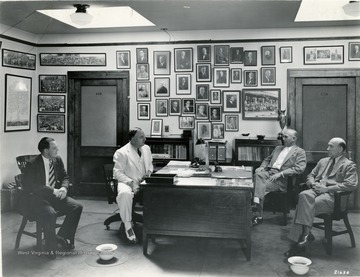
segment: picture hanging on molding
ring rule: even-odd
[[[220,65],[229,65],[229,46],[227,45],[215,45],[214,48],[214,56],[215,54],[214,64],[215,66]]]
[[[278,116],[278,110],[280,110],[280,89],[243,89],[242,93],[243,113],[243,119],[263,120],[267,119],[272,120],[277,120]]]
[[[287,46],[285,47],[281,47],[279,48],[280,54],[280,63],[292,63],[292,48],[291,46]]]
[[[17,51],[10,50],[8,49],[2,49],[2,66],[7,67],[11,67],[15,68],[24,69],[35,70],[36,68],[36,55]]]
[[[176,48],[174,49],[175,53],[175,56],[174,54],[175,60],[175,72],[188,72],[186,71],[192,72],[193,70],[193,49],[191,48]]]
[[[261,59],[262,65],[275,65],[275,46],[262,46],[261,49]]]
[[[149,62],[148,59],[148,49],[146,48],[136,48],[137,63],[147,64]]]
[[[43,66],[106,66],[106,53],[40,53],[40,65]]]
[[[197,46],[197,58],[198,62],[211,62],[211,45],[201,45]]]
[[[117,70],[118,69],[130,69],[131,67],[131,60],[130,51],[128,50],[124,50],[122,51],[116,51]]]
[[[344,62],[344,46],[315,46],[311,47],[304,47],[304,63],[305,65],[314,64],[343,64]]]
[[[360,59],[360,42],[350,42],[349,45],[348,54],[349,52],[349,61],[359,61]]]
[[[231,47],[230,50],[230,62],[233,64],[242,64],[243,62],[243,58],[244,52],[243,47]]]

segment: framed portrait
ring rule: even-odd
[[[209,105],[206,103],[196,103],[196,116],[195,114],[196,119],[201,120],[207,120],[209,118],[208,115],[208,109]]]
[[[56,133],[65,133],[65,115],[63,114],[38,114],[37,117],[37,132]]]
[[[41,113],[65,113],[65,95],[40,95],[39,93],[38,98],[38,112]]]
[[[225,115],[225,131],[232,132],[238,132],[239,130],[239,116],[237,115]]]
[[[279,50],[280,59],[280,63],[292,63],[292,48],[291,46],[288,46],[284,47],[280,47]]]
[[[147,64],[149,63],[148,58],[148,49],[146,48],[136,48],[136,52],[137,62],[139,64]]]
[[[126,50],[122,50],[124,51],[116,51],[116,61],[117,69],[130,69],[131,67],[131,60],[130,51]]]
[[[223,105],[223,112],[233,112],[240,113],[241,109],[241,100],[240,91],[223,91],[224,104]]]
[[[7,49],[2,49],[2,66],[6,67],[10,67],[22,69],[35,70],[36,68],[36,55]]]
[[[157,99],[155,100],[156,116],[158,116],[163,117],[168,116],[168,99]]]
[[[175,72],[180,72],[193,71],[193,49],[191,48],[176,48],[174,49],[175,53],[174,57],[175,61]]]
[[[230,75],[229,77],[230,70],[229,68],[219,67],[218,68],[214,68],[214,75],[213,86],[216,87],[229,87],[230,81]]]
[[[232,68],[231,71],[231,83],[242,83],[242,69],[240,68]]]
[[[349,58],[348,56],[349,61],[359,61],[360,59],[360,42],[350,42],[349,45],[348,52]]]
[[[149,80],[149,64],[138,64],[136,65],[137,73],[137,80]]]
[[[280,89],[244,89],[242,97],[243,109],[243,119],[266,120],[266,119],[273,120],[277,120],[278,114],[278,110],[280,110]]]
[[[212,136],[211,124],[210,122],[202,121],[198,121],[197,124],[197,139],[209,140],[213,139],[212,138],[211,134]]]
[[[198,46],[197,47],[197,61],[200,62],[211,62],[211,46],[209,45],[200,45]]]
[[[150,118],[150,103],[138,103],[137,106],[137,116],[138,120],[149,120]]]
[[[154,78],[154,86],[155,96],[161,97],[170,96],[170,78],[166,77],[164,78]]]
[[[313,47],[304,47],[304,63],[305,65],[310,64],[340,64],[344,63],[344,46],[328,46],[322,47],[315,46]]]
[[[230,50],[230,63],[235,64],[241,64],[243,63],[243,59],[244,51],[243,47],[231,47]]]
[[[106,53],[40,53],[40,65],[43,66],[106,66]]]
[[[180,115],[181,113],[181,99],[179,98],[170,98],[169,115]]]
[[[211,90],[210,91],[210,103],[213,104],[220,104],[222,103],[221,98],[222,100],[221,95],[221,90],[217,89],[213,89]]]
[[[151,101],[151,83],[149,82],[137,82],[136,85],[136,100],[139,101]]]
[[[151,122],[151,136],[161,136],[162,134],[162,126],[163,122],[162,119],[152,119]]]
[[[262,67],[261,70],[261,85],[264,86],[272,86],[276,84],[276,68],[274,67]]]
[[[222,121],[222,117],[221,106],[209,106],[209,120],[212,121]]]
[[[262,65],[275,65],[275,46],[262,46],[261,49],[261,59]]]
[[[195,120],[194,116],[179,116],[179,129],[194,129],[195,127]]]
[[[196,100],[199,101],[209,101],[209,85],[207,84],[198,84],[200,85],[196,85]]]
[[[255,50],[252,50],[248,51],[244,51],[244,66],[257,66],[257,51]]]
[[[229,46],[227,45],[215,45],[214,48],[214,64],[215,66],[220,65],[229,65]]]
[[[191,74],[176,74],[176,94],[181,95],[187,95],[191,94]]]
[[[32,79],[28,77],[21,76],[9,74],[5,74],[5,117],[4,130],[5,132],[18,131],[26,131],[30,130],[31,126],[31,110],[32,88]]]
[[[170,75],[171,61],[171,55],[170,51],[154,51],[154,61],[153,59],[154,65],[154,75]]]
[[[197,79],[196,77],[197,82],[210,82],[211,80],[211,64],[201,63],[197,63],[196,66],[196,73]]]
[[[212,123],[212,138],[215,139],[224,139],[224,124],[222,123]]]
[[[182,98],[182,114],[194,114],[195,112],[195,99],[193,98]]]
[[[244,86],[247,87],[254,87],[258,86],[258,71],[256,70],[245,70],[244,73]]]
[[[66,75],[39,75],[39,92],[42,93],[66,93]]]

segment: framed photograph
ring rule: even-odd
[[[201,120],[207,120],[209,118],[208,115],[208,108],[210,106],[206,103],[196,103],[196,119]]]
[[[280,110],[280,89],[244,89],[242,98],[243,108],[243,119],[266,120],[266,119],[273,120],[277,120],[278,114],[278,110]]]
[[[243,47],[231,47],[230,50],[230,63],[235,64],[242,64],[243,62],[244,51]]]
[[[221,98],[222,100],[221,95],[221,90],[216,89],[212,89],[211,91],[210,89],[210,103],[213,104],[220,104],[222,103]]]
[[[239,116],[237,115],[225,115],[225,131],[234,132],[238,132],[239,130]]]
[[[209,120],[212,121],[222,121],[222,117],[221,106],[209,106],[209,118],[210,116]]]
[[[9,74],[5,74],[5,117],[4,132],[19,131],[26,131],[30,130],[31,126],[31,110],[32,88],[32,79],[28,77],[21,76]]]
[[[223,112],[233,112],[240,113],[241,111],[241,101],[240,91],[223,91],[224,104],[223,107]]]
[[[216,87],[229,87],[230,81],[230,75],[229,77],[230,69],[228,68],[221,67],[219,68],[214,68],[214,77],[213,86]]]
[[[262,65],[275,65],[275,46],[262,46],[261,49],[261,59]]]
[[[149,82],[137,82],[136,85],[136,100],[139,101],[151,101],[151,83]]]
[[[41,113],[65,113],[65,95],[40,95],[39,93],[38,98],[38,112]]]
[[[241,83],[242,81],[242,69],[240,68],[232,68],[231,71],[231,83]]]
[[[176,48],[174,49],[175,53],[174,57],[175,61],[175,72],[178,72],[193,71],[193,49],[191,48]]]
[[[258,71],[256,70],[245,70],[244,73],[244,86],[247,87],[254,87],[258,86]]]
[[[157,99],[155,100],[156,116],[158,116],[163,117],[168,116],[168,99]]]
[[[40,65],[43,66],[106,66],[106,53],[82,53],[84,54],[76,53],[40,53]]]
[[[148,49],[146,48],[136,48],[136,52],[137,62],[139,64],[147,64],[149,63],[148,58]]]
[[[197,124],[197,139],[210,140],[212,139],[211,123],[210,122],[202,121],[198,121]]]
[[[209,101],[209,85],[205,84],[199,84],[201,85],[196,85],[196,100],[199,101]]]
[[[182,98],[182,114],[195,114],[195,99],[193,98]]]
[[[359,61],[360,59],[360,42],[350,42],[349,45],[348,54],[349,52],[349,61]]]
[[[162,134],[162,126],[163,122],[162,119],[152,119],[151,122],[151,136],[161,136]]]
[[[291,46],[288,46],[284,47],[280,47],[279,49],[280,59],[280,63],[292,63],[292,48]]]
[[[63,114],[38,114],[37,117],[37,130],[38,132],[57,133],[65,133],[65,115]]]
[[[150,118],[150,103],[138,103],[137,106],[137,115],[138,120],[149,120]]]
[[[39,92],[42,93],[66,93],[66,75],[39,75]]]
[[[169,115],[180,115],[181,113],[181,99],[179,98],[170,98],[169,101],[170,99]]]
[[[274,67],[262,67],[261,70],[261,85],[264,86],[272,86],[276,84],[276,68]]]
[[[36,55],[7,49],[2,49],[2,66],[7,67],[11,67],[15,68],[24,69],[35,70],[36,68]]]
[[[116,61],[117,69],[130,69],[131,67],[131,60],[130,51],[128,50],[124,50],[122,51],[116,51]]]
[[[154,78],[154,86],[155,96],[161,97],[170,96],[170,78],[166,77],[164,78]]]
[[[213,123],[212,126],[212,138],[215,139],[224,139],[224,124],[222,123]]]
[[[171,55],[170,51],[154,51],[154,75],[170,75],[171,61]]]
[[[194,116],[179,116],[179,129],[194,129],[195,127],[195,120]]]
[[[200,62],[211,62],[211,46],[209,45],[200,45],[198,46],[197,47],[197,61]]]
[[[149,64],[138,64],[136,65],[137,71],[137,80],[149,80]]]
[[[211,64],[199,63],[197,64],[196,65],[196,70],[197,82],[210,82],[211,80]]]
[[[244,66],[257,66],[257,52],[256,50],[253,50],[249,51],[244,51]]]
[[[187,95],[191,94],[191,74],[176,74],[176,94],[181,95]]]
[[[328,46],[322,47],[315,46],[313,47],[304,47],[304,64],[343,64],[344,62],[344,46]]]
[[[214,53],[215,57],[214,60],[214,64],[215,66],[220,65],[229,65],[229,46],[227,45],[215,45],[214,48]]]

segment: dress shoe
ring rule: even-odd
[[[254,203],[251,207],[252,212],[260,212],[261,210],[261,205],[258,203]]]
[[[255,226],[260,224],[263,223],[263,219],[264,218],[260,217],[255,216],[254,218],[253,216],[252,222],[252,226]]]
[[[74,245],[74,244],[68,242],[65,238],[58,236],[57,239],[58,244],[60,244],[63,249],[71,250],[75,248]]]
[[[131,228],[125,231],[126,237],[129,243],[130,242],[131,244],[135,244],[137,243],[137,239],[134,231],[133,228]]]
[[[315,240],[315,238],[311,232],[310,233],[304,236],[301,236],[297,244],[298,247],[301,248],[305,247],[306,246],[311,242]]]

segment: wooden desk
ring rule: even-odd
[[[243,240],[246,245],[245,255],[247,260],[250,260],[251,254],[251,205],[252,169],[248,168],[249,171],[242,170],[238,167],[223,167],[223,172],[214,174],[219,178],[201,177],[179,178],[176,184],[170,185],[150,184],[142,183],[143,191],[143,217],[143,253],[147,256],[148,241],[149,235],[162,235],[218,238]],[[223,179],[218,177],[230,176],[233,174],[241,178],[233,179]],[[160,172],[165,173],[174,170],[168,168]]]

